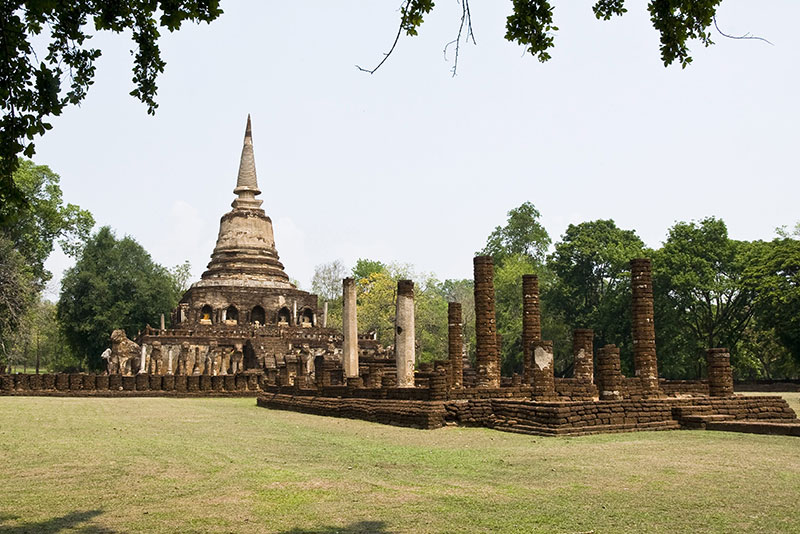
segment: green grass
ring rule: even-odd
[[[617,533],[800,532],[800,438],[700,431],[649,432],[567,438],[530,437],[476,428],[451,428],[423,431],[256,408],[254,399],[105,399],[1,397],[0,406],[0,533],[212,532],[216,533],[495,532]]]

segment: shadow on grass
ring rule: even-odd
[[[82,528],[77,527],[79,524],[88,521],[101,514],[102,510],[91,510],[80,512],[73,512],[60,517],[55,517],[47,520],[35,522],[27,522],[16,525],[6,525],[5,523],[18,520],[20,516],[12,515],[4,515],[0,516],[0,534],[26,534],[30,533],[45,534],[54,534],[65,531],[79,532],[85,534],[111,534],[115,531],[106,528],[94,525],[87,525]]]
[[[277,534],[393,534],[385,528],[387,527],[386,523],[381,521],[365,521],[343,526],[323,526],[310,529],[295,528],[290,530],[283,531]]]

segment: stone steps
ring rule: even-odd
[[[706,424],[706,430],[750,433],[757,434],[795,436],[800,437],[800,422],[774,422],[752,421],[711,421]]]

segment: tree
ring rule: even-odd
[[[800,239],[782,238],[768,243],[756,242],[746,251],[744,274],[746,287],[755,293],[754,309],[756,313],[757,322],[765,328],[772,328],[780,341],[792,354],[797,362],[800,363]]]
[[[632,353],[630,337],[631,300],[629,260],[643,255],[644,244],[634,231],[619,229],[613,220],[597,220],[569,226],[548,259],[548,267],[555,277],[554,283],[546,285],[542,293],[542,312],[561,316],[570,328],[593,328],[597,347],[611,342],[620,346],[623,363],[630,365]]]
[[[78,372],[81,368],[81,362],[73,356],[67,345],[56,316],[56,305],[46,300],[39,298],[28,310],[19,326],[14,333],[10,359],[18,369],[21,364],[24,369],[48,372]]]
[[[317,265],[311,282],[312,291],[320,297],[324,301],[334,301],[341,298],[342,294],[342,281],[347,275],[347,271],[341,260],[334,260],[334,261]]]
[[[37,293],[34,282],[34,276],[27,261],[15,248],[11,241],[0,234],[0,351],[5,363],[0,366],[0,370],[11,361],[13,337],[28,309],[34,301]]]
[[[712,24],[716,25],[716,11],[722,0],[650,0],[647,7],[653,27],[659,32],[661,59],[666,67],[677,61],[684,68],[692,62],[687,43],[695,39],[707,47],[712,44],[710,29]],[[554,32],[558,31],[553,19],[554,2],[549,0],[512,0],[512,10],[506,21],[506,40],[522,45],[528,53],[543,63],[551,58],[550,50],[554,47]],[[404,0],[400,9],[400,24],[391,48],[377,66],[371,69],[357,67],[362,71],[373,73],[385,62],[395,49],[403,32],[409,36],[416,36],[425,18],[434,8],[435,0]],[[445,52],[452,46],[454,50],[453,75],[457,70],[459,52],[462,41],[475,41],[472,29],[472,19],[468,0],[458,0],[461,8],[460,24],[455,38],[445,46]],[[607,20],[626,13],[625,0],[597,0],[591,8],[598,20]],[[732,37],[723,33],[717,28],[721,36]],[[748,35],[743,38],[761,39]]]
[[[711,217],[698,222],[678,222],[670,229],[667,240],[654,256],[654,297],[662,302],[657,309],[668,311],[665,315],[656,317],[657,342],[666,349],[664,353],[677,356],[684,349],[686,361],[702,366],[705,349],[715,347],[729,348],[735,361],[737,344],[753,316],[753,291],[744,285],[744,270],[749,243],[730,240],[724,221]],[[658,335],[662,324],[677,324],[683,337],[682,347],[670,347],[670,336]]]
[[[184,21],[211,22],[222,13],[218,0],[130,0],[123,2],[112,0],[76,0],[65,2],[20,0],[8,0],[0,6],[2,29],[0,33],[0,47],[3,51],[3,59],[0,63],[0,103],[4,112],[0,125],[0,202],[24,205],[26,197],[10,177],[18,165],[18,154],[23,153],[30,158],[34,153],[33,138],[50,130],[49,117],[60,115],[66,106],[80,104],[94,80],[95,61],[102,52],[88,45],[92,35],[88,29],[118,33],[131,29],[136,49],[134,56],[132,95],[142,101],[151,115],[155,112],[156,79],[165,67],[158,45],[161,28],[177,31]],[[36,52],[33,41],[46,40],[46,54]]]
[[[373,274],[387,271],[387,265],[379,261],[359,258],[352,270],[352,276],[356,281],[369,278],[369,276]]]
[[[58,175],[45,165],[37,165],[29,160],[23,160],[13,176],[14,183],[28,201],[23,205],[15,205],[11,203],[0,203],[0,230],[27,262],[32,274],[34,285],[40,290],[52,275],[44,267],[44,263],[51,253],[57,241],[66,254],[74,256],[88,237],[94,222],[90,213],[73,204],[64,205]]]
[[[57,308],[57,315],[68,343],[74,354],[91,369],[102,369],[101,353],[109,344],[109,335],[114,329],[123,328],[131,337],[148,324],[156,325],[162,313],[167,314],[175,307],[181,294],[175,280],[165,268],[153,262],[149,254],[130,236],[117,240],[109,227],[102,227],[85,245],[74,267],[65,272]]]
[[[506,226],[497,226],[487,239],[487,244],[479,254],[492,256],[495,264],[500,266],[507,257],[514,255],[522,255],[528,257],[533,264],[540,265],[544,263],[545,257],[551,242],[549,235],[539,221],[541,214],[530,201],[526,201],[520,206],[509,211]]]

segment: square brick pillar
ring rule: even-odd
[[[476,377],[477,387],[490,388],[500,388],[500,361],[497,343],[497,336],[495,306],[495,294],[493,282],[493,261],[491,256],[478,256],[473,259],[474,269],[474,288],[476,324]]]
[[[535,341],[530,348],[532,354],[533,398],[539,400],[552,399],[556,398],[554,378],[554,354],[552,341]]]
[[[463,385],[463,346],[462,308],[460,303],[456,302],[448,302],[448,348],[449,370],[450,373],[449,382],[453,389],[460,389]]]
[[[640,258],[631,260],[632,308],[633,353],[635,376],[639,377],[645,395],[652,394],[657,394],[659,389],[655,338],[652,275],[651,263],[649,259]]]
[[[734,393],[732,371],[729,352],[727,348],[709,348],[706,353],[708,371],[709,393],[711,397],[731,397]]]
[[[523,324],[522,333],[523,355],[523,382],[526,386],[532,384],[533,376],[533,355],[531,351],[532,343],[541,341],[541,329],[540,306],[538,276],[530,274],[522,276],[523,304]]]
[[[592,329],[575,329],[573,332],[573,353],[574,361],[573,366],[574,370],[573,375],[575,379],[585,383],[594,383],[593,338],[594,334]]]
[[[622,399],[621,387],[622,379],[619,348],[612,344],[610,344],[598,349],[598,358],[597,373],[599,394],[600,400],[618,400]]]

